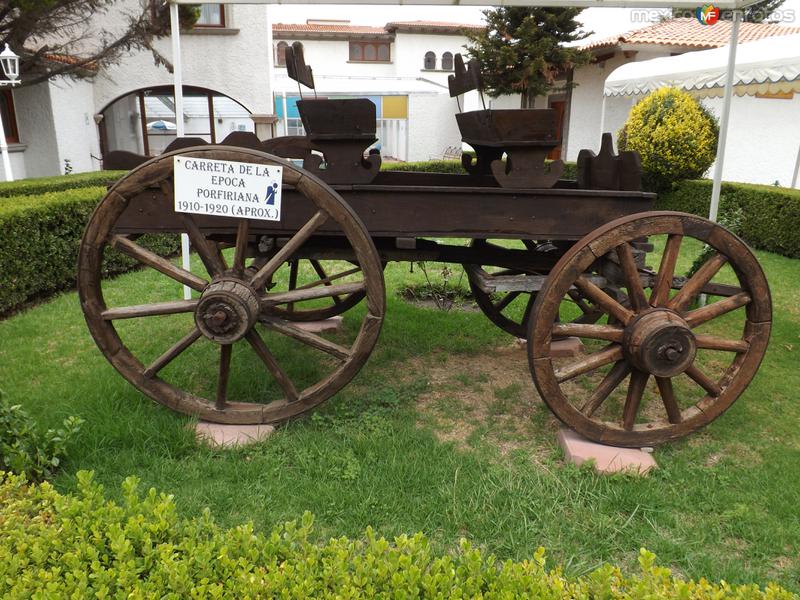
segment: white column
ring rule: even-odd
[[[284,136],[289,136],[288,129],[288,109],[287,96],[286,91],[283,91],[282,94],[283,120],[283,128]]]
[[[9,152],[4,129],[4,125],[2,121],[2,115],[0,115],[0,151],[2,154],[2,162],[3,164],[5,181],[14,181],[13,174],[10,162]]]
[[[170,17],[172,53],[175,111],[176,137],[183,137],[185,133],[183,118],[182,66],[181,59],[180,34],[179,12],[177,3],[170,3]],[[181,236],[181,244],[182,266],[187,271],[191,271],[189,236],[184,232]],[[184,284],[183,289],[184,300],[191,299],[191,289]]]
[[[602,100],[601,108],[600,127],[600,136],[602,137],[603,133],[605,133],[606,106],[607,98],[604,92]]]
[[[799,145],[795,164],[793,174],[791,186],[793,188],[797,188],[798,176],[798,172],[800,172],[800,145]]]
[[[738,38],[739,26],[741,19],[741,13],[738,9],[734,11],[729,44],[728,62],[724,90],[724,97],[721,117],[717,153],[713,177],[712,194],[709,213],[709,220],[717,221],[721,188],[721,183],[727,137],[732,96]]]

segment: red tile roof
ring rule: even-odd
[[[650,26],[623,34],[601,39],[582,46],[584,50],[611,47],[621,44],[650,44],[699,48],[712,48],[724,46],[728,43],[732,24],[728,21],[720,21],[713,25],[703,25],[695,18],[677,18],[663,21]],[[738,40],[742,43],[774,36],[800,33],[800,27],[787,27],[779,25],[758,23],[741,23]]]
[[[273,32],[279,32],[292,33],[296,32],[307,33],[342,33],[365,34],[387,34],[385,27],[358,26],[339,24],[294,24],[274,23],[272,27]]]
[[[428,21],[418,20],[416,21],[399,21],[391,22],[386,25],[387,30],[399,29],[408,31],[415,30],[428,30],[432,31],[439,30],[443,30],[454,31],[466,29],[477,30],[484,29],[485,25],[432,21]]]
[[[289,23],[273,23],[273,33],[286,34],[296,33],[307,34],[337,34],[386,35],[398,30],[438,33],[457,33],[464,29],[482,29],[483,25],[430,21],[404,21],[388,23],[383,27],[330,23],[297,24]]]

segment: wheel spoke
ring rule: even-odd
[[[194,247],[207,270],[212,277],[222,275],[226,268],[223,258],[220,253],[216,243],[209,241],[204,235],[197,225],[193,217],[187,213],[179,213],[189,236],[192,246]]]
[[[744,340],[733,340],[710,335],[695,335],[697,348],[741,353],[749,351],[750,344]]]
[[[633,313],[618,302],[597,286],[581,275],[575,282],[575,286],[583,292],[583,294],[608,313],[626,325],[633,317]]]
[[[314,299],[355,293],[364,291],[366,288],[365,281],[352,283],[333,285],[320,288],[311,288],[299,289],[287,292],[281,292],[265,296],[261,301],[262,308],[273,306],[281,304],[294,303]]]
[[[219,370],[216,393],[216,406],[217,410],[224,410],[227,402],[227,391],[230,369],[232,350],[232,344],[224,344],[220,346],[220,361]]]
[[[310,262],[317,275],[323,283],[325,285],[330,285],[330,279],[317,259],[311,259]],[[335,304],[341,304],[341,298],[337,295],[331,297]]]
[[[284,320],[271,317],[263,317],[259,320],[263,325],[284,335],[310,346],[332,355],[343,361],[347,360],[351,357],[351,353],[349,349],[328,340],[320,336],[302,329]]]
[[[328,214],[324,211],[320,209],[315,214],[266,264],[262,266],[254,276],[251,283],[257,289],[261,289],[272,274],[297,250],[301,247],[304,242],[320,227],[328,220]]]
[[[532,308],[535,301],[535,294],[530,292],[529,298],[526,304],[524,311],[522,322],[522,327],[527,328],[532,312]]]
[[[198,339],[201,337],[201,332],[195,325],[191,331],[177,342],[158,358],[148,367],[144,370],[143,375],[148,378],[152,377],[164,368]]]
[[[198,300],[179,300],[166,302],[107,309],[101,313],[104,320],[112,320],[165,315],[192,312],[197,307]]]
[[[751,297],[745,291],[712,304],[690,311],[685,318],[686,322],[693,328],[718,317],[748,304],[751,302]]]
[[[249,222],[247,219],[241,219],[238,224],[235,251],[233,265],[233,269],[240,277],[244,272],[244,266],[246,253],[248,244]]]
[[[661,397],[667,413],[669,423],[676,424],[682,421],[681,411],[675,397],[671,379],[663,377],[655,377],[656,383]]]
[[[628,295],[631,305],[635,312],[639,312],[645,309],[648,304],[641,282],[631,246],[627,243],[623,243],[615,249],[625,278]]]
[[[552,329],[553,337],[570,337],[570,336],[609,341],[620,343],[622,342],[624,330],[622,328],[611,325],[590,324],[576,323],[555,323]]]
[[[334,275],[325,277],[319,280],[305,284],[297,288],[298,290],[302,289],[306,289],[322,285],[330,285],[334,281],[362,271],[361,267],[356,267],[351,269],[350,269]]]
[[[603,366],[621,359],[623,355],[622,347],[617,344],[612,344],[601,350],[588,356],[577,362],[562,368],[556,369],[555,374],[556,380],[560,383],[574,378],[584,373]]]
[[[493,304],[494,308],[498,313],[505,309],[508,305],[516,299],[522,293],[519,291],[513,291],[507,293],[497,304]]]
[[[587,401],[580,409],[585,416],[590,417],[595,413],[610,394],[611,394],[632,370],[626,360],[620,360],[612,367]]]
[[[623,428],[628,431],[632,431],[635,423],[636,416],[638,412],[646,385],[650,374],[634,369],[631,374],[627,395],[623,411]]]
[[[263,362],[283,390],[288,401],[294,401],[298,399],[298,393],[294,385],[291,380],[285,372],[278,364],[276,360],[263,341],[261,337],[254,328],[246,334],[246,338],[255,352]]]
[[[721,392],[720,386],[703,373],[697,366],[691,365],[684,373],[703,388],[707,393],[713,397],[718,397]]]
[[[683,236],[679,234],[670,234],[667,239],[659,268],[658,275],[650,296],[650,304],[654,307],[663,306],[669,298],[669,293],[671,289],[676,265]]]
[[[294,291],[297,286],[297,281],[299,260],[289,260],[290,269],[288,287],[289,291]],[[294,302],[289,302],[286,307],[287,311],[292,312],[294,311]]]
[[[178,282],[186,285],[197,291],[201,291],[208,285],[207,281],[178,266],[127,238],[119,235],[111,235],[109,242],[111,246],[144,264],[149,266],[164,274]]]
[[[727,258],[723,254],[715,253],[711,258],[706,261],[672,299],[668,301],[667,307],[678,312],[683,312],[697,295],[701,292],[703,287],[716,275],[723,265],[727,262]]]

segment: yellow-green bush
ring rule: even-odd
[[[648,95],[633,107],[625,124],[618,134],[618,149],[636,151],[641,155],[645,184],[650,189],[666,189],[672,182],[688,179],[695,179],[703,176],[713,163],[716,153],[718,130],[717,121],[699,102],[686,92],[673,88],[663,88]]]
[[[288,522],[263,535],[247,524],[227,530],[215,525],[209,512],[191,520],[179,517],[172,497],[151,491],[139,495],[134,477],[123,482],[123,504],[108,501],[89,473],[78,473],[79,492],[75,495],[61,495],[48,484],[29,485],[19,476],[0,474],[0,595],[4,598],[329,598],[408,598],[665,599],[788,599],[797,597],[773,584],[762,589],[755,585],[732,586],[724,582],[686,581],[673,577],[669,570],[655,565],[655,557],[643,549],[639,555],[640,573],[627,575],[611,565],[602,566],[584,577],[566,577],[560,568],[548,568],[541,547],[528,561],[500,561],[463,541],[457,551],[443,555],[435,553],[424,535],[400,536],[389,541],[367,530],[363,539],[334,538],[322,544],[311,541],[313,518],[307,512],[299,522]]]

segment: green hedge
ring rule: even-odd
[[[31,196],[10,197],[0,203],[0,315],[13,311],[31,299],[42,297],[63,289],[75,287],[78,251],[82,235],[90,214],[107,190],[103,185]],[[141,237],[139,242],[154,251],[165,255],[177,252],[179,248],[179,237],[170,235],[155,235]],[[128,270],[137,263],[113,250],[106,253],[105,274],[115,274]]]
[[[180,518],[173,497],[151,491],[140,495],[134,477],[123,482],[123,503],[110,502],[88,472],[78,473],[78,494],[62,496],[48,484],[30,485],[17,476],[6,476],[0,487],[0,595],[4,598],[364,598],[456,598],[697,599],[789,599],[797,597],[772,583],[763,589],[753,585],[686,581],[673,576],[669,570],[655,565],[655,557],[643,549],[639,556],[640,569],[636,575],[627,575],[611,565],[602,566],[582,577],[566,577],[559,568],[548,568],[541,547],[527,561],[501,561],[462,541],[457,551],[439,555],[421,533],[387,540],[367,529],[364,539],[333,538],[324,543],[313,542],[313,518],[307,512],[299,522],[289,522],[264,535],[248,524],[226,530],[216,525],[207,511],[196,519]]]
[[[800,190],[770,186],[735,183],[722,183],[719,217],[722,222],[736,222],[739,235],[754,247],[794,258],[800,258]],[[661,194],[657,203],[657,209],[675,210],[703,216],[708,216],[712,187],[712,182],[708,180],[690,180],[676,183],[671,191]]]
[[[460,160],[429,160],[431,161],[413,162],[394,162],[384,163],[380,166],[382,170],[444,173],[465,174],[466,172],[462,166]],[[576,179],[576,163],[572,162],[565,162],[564,172],[561,177],[564,179]]]
[[[94,172],[48,177],[27,179],[11,182],[0,182],[0,201],[4,198],[28,195],[35,195],[81,188],[101,186],[106,186],[115,182],[127,172],[125,171],[100,171]]]

